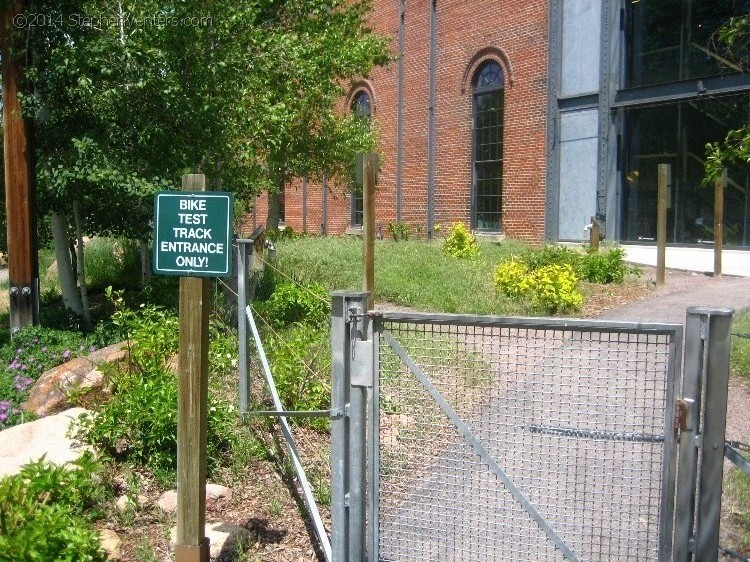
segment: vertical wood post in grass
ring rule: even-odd
[[[590,249],[594,252],[598,252],[599,248],[601,233],[601,228],[599,223],[596,217],[591,217],[590,245]]]
[[[375,192],[377,155],[373,153],[363,154],[363,290],[369,293],[367,305],[368,310],[374,309],[374,264],[375,242]]]
[[[728,177],[728,170],[724,168],[721,177],[716,180],[715,185],[714,220],[714,270],[713,274],[718,277],[722,275],[723,228],[724,208],[724,192]]]
[[[207,396],[210,294],[209,296],[210,279],[203,277],[180,277],[179,309],[179,361],[177,451],[177,531],[176,562],[209,562],[209,542],[205,536],[205,515]],[[205,191],[205,176],[201,174],[189,174],[182,177],[182,191]]]
[[[657,253],[656,284],[660,285],[665,283],[665,260],[667,233],[667,219],[668,193],[671,174],[671,164],[658,164],[658,171],[657,217]]]

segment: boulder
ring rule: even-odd
[[[161,510],[165,513],[169,514],[173,513],[176,509],[177,505],[177,494],[176,490],[170,490],[165,492],[161,495],[157,501],[157,504]]]
[[[250,538],[250,532],[245,528],[234,524],[221,522],[216,522],[212,523],[206,523],[205,530],[205,536],[210,540],[210,555],[211,559],[217,561],[232,560],[237,553],[238,545],[246,546],[249,542]],[[170,545],[175,548],[177,532],[176,527],[172,529],[170,537]]]
[[[36,460],[44,456],[47,461],[62,465],[78,459],[86,449],[73,439],[66,437],[72,421],[88,411],[82,408],[73,408],[59,414],[11,427],[0,432],[0,477],[17,474],[23,465]]]
[[[99,530],[101,546],[106,553],[108,561],[118,562],[122,560],[121,547],[121,540],[117,533],[108,529]]]
[[[223,499],[231,499],[232,495],[232,491],[227,487],[217,484],[207,483],[206,486],[206,502],[215,501],[213,502]]]
[[[29,390],[29,397],[23,405],[24,409],[39,416],[46,416],[60,412],[70,407],[67,398],[68,391],[76,389],[87,390],[101,389],[105,383],[105,376],[97,367],[105,363],[118,363],[128,360],[128,350],[124,341],[93,352],[85,357],[79,357],[46,371]]]

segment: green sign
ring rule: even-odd
[[[210,192],[165,191],[156,193],[154,205],[154,258],[153,267],[154,273],[165,275],[222,277],[230,276],[232,271],[232,232],[233,198],[231,193],[221,192]]]

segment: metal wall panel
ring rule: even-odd
[[[599,92],[601,5],[601,0],[563,0],[562,52],[562,79],[561,96],[566,97]]]
[[[561,113],[560,118],[560,182],[558,215],[559,219],[558,240],[584,240],[584,226],[590,223],[590,218],[596,214],[596,193],[598,166],[598,113],[596,109]]]

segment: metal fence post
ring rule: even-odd
[[[238,362],[239,378],[239,409],[241,415],[247,413],[250,395],[249,388],[249,336],[247,326],[246,308],[248,304],[248,276],[247,243],[238,240],[238,281],[237,285],[238,293],[238,330],[239,352]]]
[[[682,401],[685,411],[685,420],[680,435],[678,477],[675,510],[674,561],[679,562],[697,561],[709,562],[718,560],[718,537],[722,484],[729,362],[730,328],[733,310],[690,306],[687,311],[685,338],[685,353]]]
[[[363,339],[361,330],[366,330],[365,317],[367,292],[332,292],[331,342],[332,346],[331,451],[331,506],[333,562],[363,562],[365,557],[366,501],[365,487],[366,453],[366,422],[367,388],[361,379],[363,366],[353,352],[357,347],[357,342]],[[352,382],[353,373],[358,379],[355,386]],[[359,354],[366,355],[360,346]]]
[[[695,307],[691,307],[687,312],[703,315],[705,328],[704,343],[705,347],[704,404],[702,410],[701,464],[699,473],[698,502],[696,525],[695,560],[703,562],[713,562],[718,560],[719,529],[723,478],[724,444],[725,440],[730,348],[730,332],[733,310]]]

